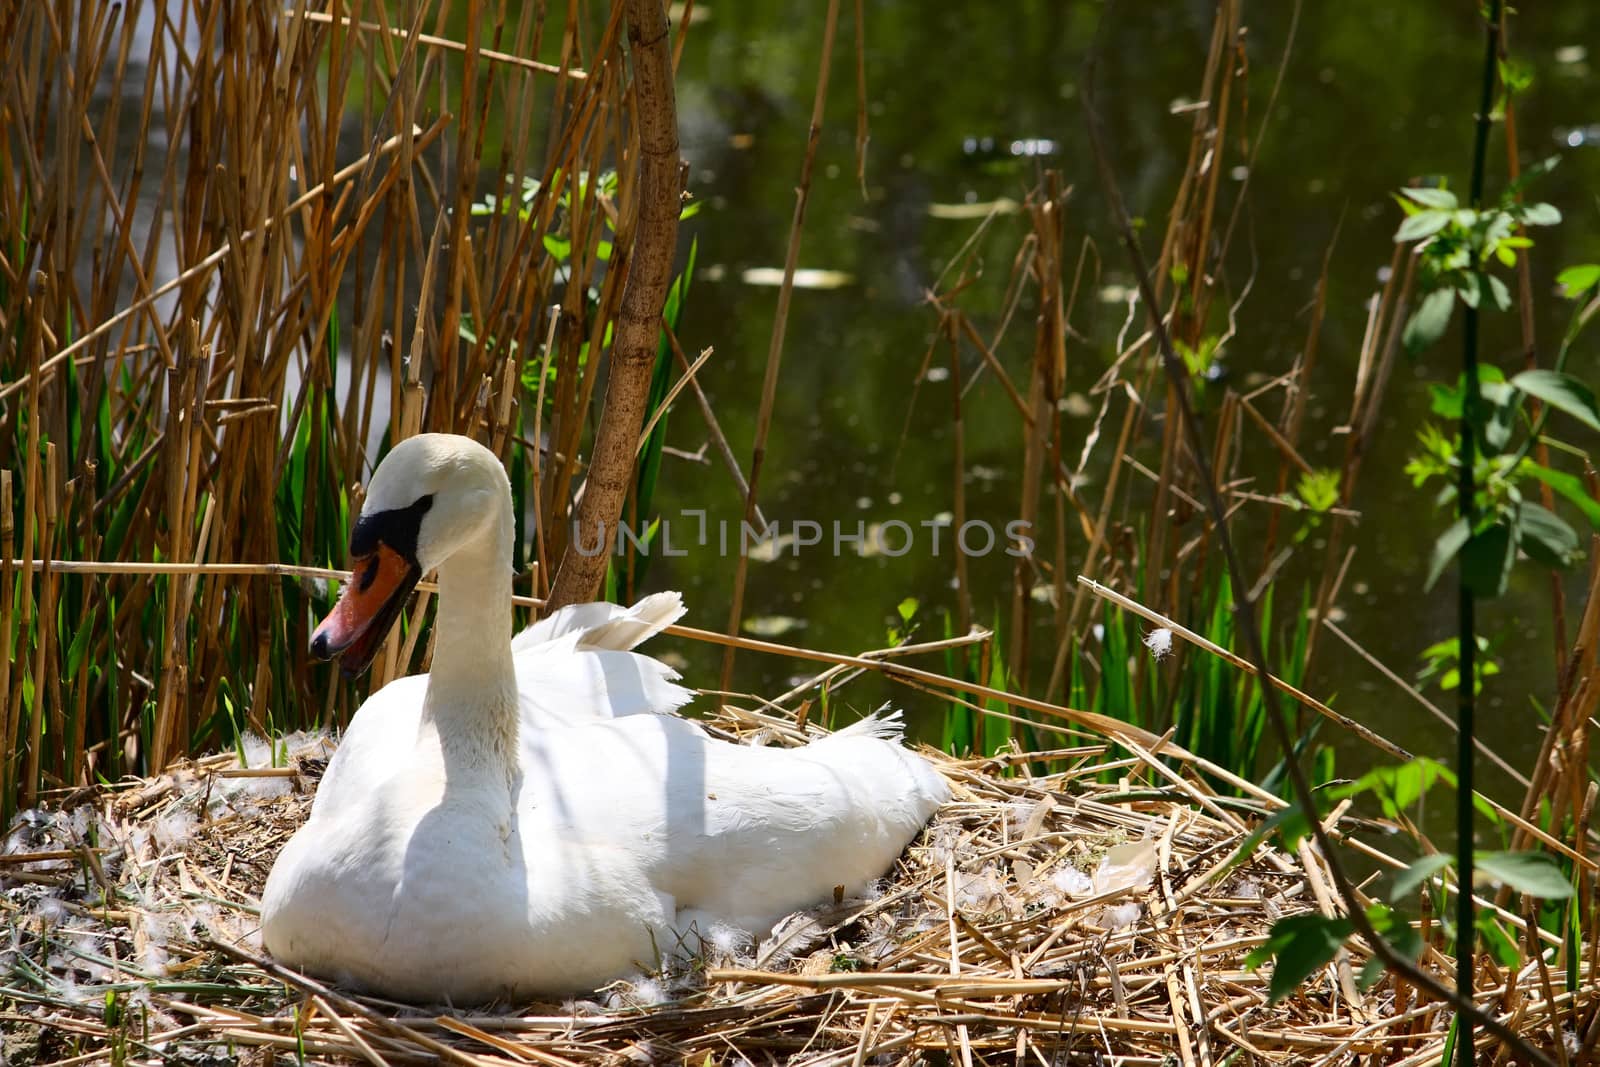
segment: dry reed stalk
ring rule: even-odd
[[[357,21],[323,12],[307,11],[294,11],[293,16],[310,22],[333,23],[349,28],[353,27],[369,33],[381,34],[433,48],[461,54],[470,52],[473,47],[447,38],[420,33],[413,36],[403,28],[383,26],[369,21]],[[530,71],[554,75],[580,81],[588,77],[583,70],[544,63],[531,59],[520,53],[514,54],[479,48],[481,57],[492,62],[508,64]]]
[[[813,106],[799,177],[785,257],[783,278],[779,290],[765,366],[742,521],[747,525],[753,519],[775,399],[795,275],[811,186],[812,174],[822,129],[840,1],[829,0],[824,20]],[[740,552],[735,561],[727,634],[736,636],[740,629],[748,561],[747,554]],[[731,645],[723,658],[719,688],[725,691],[730,688],[735,655]]]
[[[675,358],[683,371],[693,393],[711,439],[719,453],[742,502],[749,494],[749,487],[706,394],[700,385],[698,379],[689,374],[690,364],[675,334],[670,327],[663,324],[664,331]],[[755,510],[756,524],[763,529],[768,525],[758,503]]]
[[[1059,427],[1058,402],[1065,384],[1066,369],[1064,301],[1061,261],[1064,197],[1059,173],[1048,172],[1039,200],[1029,199],[1029,210],[1035,242],[1032,263],[1039,301],[1033,359],[1031,363],[1028,401],[1029,429],[1025,437],[1018,517],[1030,529],[1036,526],[1043,473],[1049,458],[1058,455]],[[1013,565],[1008,668],[1010,683],[1026,689],[1028,677],[1030,607],[1038,566],[1029,553],[1018,555]]]
[[[1369,447],[1402,334],[1409,298],[1415,279],[1416,256],[1404,254],[1404,246],[1396,245],[1382,292],[1370,315],[1359,356],[1350,412],[1345,422],[1348,434],[1339,483],[1339,504],[1350,507],[1365,453]],[[1314,603],[1314,617],[1319,620],[1329,617],[1337,583],[1334,563],[1342,550],[1346,518],[1336,514],[1330,521],[1323,567]],[[1308,634],[1302,665],[1308,668],[1317,649],[1320,627],[1313,627]]]
[[[28,334],[30,369],[26,408],[27,424],[27,454],[24,461],[22,554],[25,559],[33,559],[40,512],[39,487],[40,384],[37,379],[40,363],[42,316],[34,316]],[[28,668],[16,672],[9,700],[16,722],[20,724],[23,714],[23,696],[25,680],[32,676],[37,701],[40,672],[35,658],[27,655],[27,642],[37,642],[33,579],[30,574],[23,580],[21,602],[16,614],[24,644],[15,656],[17,660],[29,664]],[[24,805],[30,804],[36,787],[37,750],[39,745],[30,743],[25,775],[13,794]],[[8,739],[8,753],[19,753],[14,742],[23,735],[19,727]],[[37,718],[30,718],[29,731],[33,738],[38,736]],[[12,755],[13,765],[21,761]]]
[[[15,582],[15,570],[12,555],[15,548],[12,486],[13,476],[10,470],[0,469],[0,741],[5,747],[0,752],[0,810],[10,810],[14,800],[17,732],[21,717],[21,708],[11,699],[10,676],[15,655],[14,643],[18,637],[13,606]]]
[[[1535,322],[1531,256],[1517,256],[1517,305],[1524,369],[1536,369],[1538,365],[1537,340]],[[1522,175],[1516,114],[1516,89],[1504,84],[1501,111],[1505,143],[1508,187],[1515,189]],[[1550,573],[1553,650],[1557,676],[1564,672],[1567,647],[1566,590],[1558,571]],[[1509,13],[1502,8],[1498,38],[1499,62],[1508,62],[1507,26]],[[1550,463],[1549,446],[1542,436],[1534,444],[1534,460],[1547,468]],[[1539,487],[1541,505],[1549,511],[1555,508],[1554,490],[1542,481]],[[1529,398],[1529,416],[1537,422],[1544,404],[1536,398]],[[1512,195],[1518,200],[1523,199],[1520,191]]]
[[[959,341],[951,327],[951,317],[947,314],[944,321],[946,328],[942,332],[949,342],[952,415],[950,424],[952,447],[952,525],[957,530],[963,528],[967,520],[966,489],[967,472],[964,418],[962,408],[964,388]],[[971,630],[974,624],[969,568],[965,553],[957,552],[955,559],[957,626],[964,631]]]
[[[524,6],[504,50],[505,11],[468,0],[409,10],[397,25],[384,8],[327,15],[256,0],[228,13],[193,0],[163,5],[86,0],[65,17],[59,5],[8,7],[0,106],[12,119],[0,134],[0,215],[15,224],[0,262],[0,320],[19,342],[0,355],[0,446],[28,519],[7,559],[341,561],[351,488],[366,475],[370,446],[430,427],[461,427],[490,441],[504,458],[526,434],[523,361],[508,339],[552,334],[557,300],[574,313],[559,334],[565,404],[544,413],[562,477],[537,484],[540,536],[565,525],[607,319],[628,270],[595,254],[621,216],[593,182],[628,137],[616,10],[597,41],[581,41],[579,9],[569,6],[559,65],[507,59],[538,54],[546,13]],[[176,580],[133,568],[98,585],[29,579],[11,614],[26,655],[5,680],[6,717],[26,740],[20,696],[43,650],[41,712],[68,718],[67,737],[49,729],[40,773],[76,779],[87,760],[132,754],[135,767],[223,738],[217,724],[225,697],[260,726],[348,715],[358,696],[305,669],[304,638],[324,592],[309,586],[223,580],[202,569]],[[41,440],[73,444],[57,461],[73,488],[42,551]],[[503,98],[520,119],[495,158],[485,151],[487,115]],[[61,674],[67,641],[101,611],[73,678]],[[474,211],[483,188],[510,178],[514,211]],[[574,238],[572,262],[560,268],[539,237],[565,226]],[[40,628],[46,590],[56,597],[62,641]],[[454,16],[475,14],[473,36],[454,43],[442,29]],[[461,94],[442,55],[477,63]],[[596,318],[582,304],[591,281],[608,295]],[[153,61],[140,62],[135,24],[150,32]],[[587,339],[596,355],[580,370],[577,347]],[[525,202],[519,185],[526,175],[541,185]],[[625,175],[620,196],[628,209],[636,193]]]
[[[1315,289],[1304,343],[1285,379],[1283,406],[1279,418],[1280,436],[1290,450],[1297,454],[1310,394],[1310,382],[1316,366],[1324,318],[1326,313],[1328,282],[1334,250],[1337,246],[1337,229],[1324,254]],[[1269,523],[1264,539],[1263,557],[1272,558],[1277,541],[1279,513],[1275,511],[1269,517]],[[1289,488],[1289,466],[1280,458],[1276,491],[1281,496]],[[1295,18],[1298,22],[1299,6],[1297,2]]]
[[[58,670],[45,674],[43,664],[58,660],[60,639],[57,608],[60,588],[59,576],[47,565],[40,573],[41,607],[33,729],[57,738],[67,738],[66,717],[67,711],[62,692],[62,672]],[[60,448],[52,441],[45,444],[45,508],[41,549],[47,554],[54,554],[61,525],[62,514],[66,509],[61,498]],[[60,783],[65,784],[70,780],[64,768],[65,751],[52,751],[51,769]],[[33,748],[43,750],[43,742],[35,741]]]
[[[1600,540],[1591,537],[1591,565],[1585,606],[1562,679],[1556,710],[1545,736],[1521,805],[1521,818],[1531,821],[1540,818],[1542,809],[1548,804],[1549,825],[1560,826],[1565,815],[1576,815],[1585,808],[1584,795],[1589,785],[1588,730],[1600,701],[1600,680],[1578,665],[1594,663],[1600,648]],[[1519,827],[1512,839],[1512,848],[1527,847],[1530,835]]]

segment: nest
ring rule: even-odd
[[[331,743],[312,734],[193,762],[159,778],[107,789],[17,819],[0,854],[0,904],[9,941],[0,944],[0,1028],[5,1064],[275,1061],[502,1064],[662,1062],[836,1064],[936,1062],[1079,1063],[1437,1063],[1451,1020],[1450,1010],[1389,979],[1364,993],[1355,978],[1365,959],[1356,945],[1282,1002],[1268,1001],[1268,971],[1244,963],[1278,917],[1333,906],[1325,871],[1309,845],[1289,857],[1266,846],[1238,859],[1256,811],[1141,753],[1120,760],[1107,743],[970,761],[928,753],[952,783],[955,796],[865,900],[836,899],[761,932],[711,930],[691,965],[615,983],[589,1000],[462,1009],[401,1005],[351,993],[276,965],[260,949],[256,903],[275,854],[304,818]],[[1492,1001],[1540,1046],[1582,1007],[1568,994],[1540,999],[1534,966],[1526,975],[1498,975]],[[798,743],[803,732],[779,718],[727,708],[711,727],[746,742]]]

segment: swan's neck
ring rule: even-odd
[[[511,517],[508,510],[481,535],[455,551],[438,568],[439,601],[434,628],[434,647],[423,721],[435,729],[448,769],[502,771],[510,781],[518,762],[518,701],[511,647],[512,628]]]

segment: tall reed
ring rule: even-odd
[[[570,502],[584,474],[591,408],[625,273],[607,258],[633,198],[637,143],[618,7],[508,5],[467,0],[356,6],[334,17],[296,4],[84,0],[79,4],[12,4],[3,20],[0,158],[0,448],[6,669],[0,676],[6,760],[0,817],[51,790],[158,767],[176,754],[229,742],[235,726],[277,730],[342,721],[362,696],[305,655],[308,630],[334,591],[323,581],[209,574],[96,576],[10,569],[11,559],[339,564],[368,463],[390,442],[422,430],[470,433],[506,459],[517,497],[519,592],[542,593],[566,543]],[[370,686],[425,663],[425,596],[375,667]]]

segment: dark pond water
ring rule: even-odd
[[[824,543],[751,566],[745,611],[773,630],[805,620],[779,639],[842,651],[881,646],[903,597],[921,601],[922,637],[940,636],[939,613],[954,606],[948,532],[936,556],[926,522],[952,509],[949,382],[913,386],[936,322],[922,295],[978,224],[939,207],[1021,197],[1045,166],[1076,188],[1068,203],[1068,246],[1092,237],[1106,260],[1105,273],[1081,295],[1072,323],[1090,342],[1068,344],[1069,388],[1084,392],[1104,372],[1125,307],[1104,299],[1128,283],[1095,184],[1075,85],[1102,11],[1099,4],[938,5],[900,2],[867,4],[865,40],[871,138],[865,198],[855,176],[854,36],[845,4],[800,266],[849,276],[845,285],[795,292],[760,503],[768,521],[820,523]],[[1303,450],[1312,464],[1338,467],[1346,445],[1333,431],[1347,413],[1357,351],[1399,214],[1389,193],[1415,175],[1441,174],[1465,187],[1483,41],[1473,4],[1305,4],[1273,117],[1265,132],[1226,276],[1235,292],[1255,272],[1222,361],[1234,386],[1286,371],[1304,342],[1314,285],[1331,243],[1329,297]],[[704,212],[685,230],[699,240],[699,265],[683,341],[717,350],[701,374],[735,453],[747,465],[778,293],[748,273],[782,265],[816,75],[823,5],[732,2],[701,11],[689,36],[678,87],[684,150]],[[1339,606],[1346,631],[1405,677],[1414,675],[1419,650],[1451,633],[1454,592],[1421,589],[1428,551],[1443,522],[1401,471],[1428,403],[1426,383],[1452,376],[1461,345],[1454,331],[1422,362],[1399,367],[1357,494],[1356,556]],[[1533,281],[1545,359],[1568,313],[1551,282],[1559,267],[1599,259],[1600,105],[1593,68],[1600,60],[1600,21],[1592,4],[1559,4],[1515,21],[1511,47],[1536,78],[1517,106],[1524,163],[1559,152],[1564,162],[1537,190],[1566,213],[1566,224],[1539,234]],[[1214,7],[1197,2],[1118,6],[1104,32],[1100,93],[1129,207],[1159,231],[1183,167],[1191,121],[1171,108],[1197,94]],[[1504,670],[1488,685],[1482,730],[1498,751],[1525,768],[1539,743],[1532,701],[1549,702],[1554,681],[1548,578],[1524,565],[1510,595],[1480,609]],[[1325,634],[1309,688],[1417,752],[1450,752],[1450,735],[1376,671]],[[968,512],[999,529],[1017,514],[1023,434],[1009,402],[991,377],[967,397]],[[695,539],[697,507],[737,528],[738,493],[711,448],[709,465],[670,460],[659,502],[678,546]],[[654,563],[647,585],[685,589],[695,625],[724,626],[734,568],[713,545]],[[1257,130],[1289,37],[1294,4],[1246,5],[1249,121]],[[986,334],[1025,224],[1013,215],[994,225],[985,243],[986,276],[970,303]],[[911,549],[896,558],[832,551],[831,524],[905,522],[913,534]],[[977,617],[1008,613],[1011,561],[998,551],[971,561]],[[740,657],[734,689],[770,693],[786,688],[797,664],[749,653]],[[915,716],[935,713],[931,698],[865,681],[841,694],[857,708],[893,697]],[[1496,315],[1485,322],[1486,357],[1511,367],[1518,345],[1515,319]],[[707,437],[692,402],[674,413],[672,444],[693,452]],[[1011,331],[1000,355],[1020,377],[1033,333],[1029,321]],[[721,653],[686,644],[692,679],[714,685]],[[1067,451],[1075,457],[1092,419],[1068,416]],[[1495,133],[1490,189],[1504,183],[1504,141]],[[1340,744],[1343,771],[1371,759],[1358,745]],[[1297,599],[1306,574],[1290,569],[1280,581]],[[1486,770],[1489,788],[1510,795],[1509,781]],[[1593,340],[1575,368],[1594,374]],[[1565,426],[1567,438],[1588,449],[1594,438]],[[1222,201],[1230,204],[1242,172],[1231,176]],[[1260,528],[1244,523],[1245,550]],[[1087,497],[1099,498],[1093,463]]]
[[[916,381],[937,320],[923,296],[978,226],[977,205],[1023,197],[1049,167],[1068,185],[1067,248],[1092,240],[1105,264],[1078,295],[1067,352],[1069,392],[1085,394],[1108,366],[1129,285],[1095,184],[1076,87],[1103,14],[1101,3],[935,4],[884,0],[864,5],[869,144],[865,196],[854,167],[857,104],[852,4],[844,4],[800,263],[821,286],[794,293],[760,500],[767,521],[815,523],[823,542],[751,565],[744,613],[779,640],[845,652],[882,646],[904,598],[919,600],[920,639],[938,637],[955,598],[951,531],[930,526],[953,510],[949,380]],[[1249,130],[1260,146],[1224,279],[1232,294],[1252,281],[1221,359],[1230,386],[1245,387],[1288,369],[1304,344],[1314,287],[1330,244],[1328,303],[1302,451],[1314,465],[1338,467],[1359,344],[1399,218],[1390,192],[1415,176],[1442,174],[1465,186],[1483,41],[1473,2],[1304,4],[1290,47],[1293,3],[1245,5]],[[778,290],[817,73],[825,5],[789,1],[698,4],[677,87],[683,149],[703,211],[684,228],[700,249],[682,340],[689,351],[716,348],[700,375],[736,456],[748,466]],[[1453,332],[1424,361],[1399,367],[1356,496],[1355,559],[1339,605],[1344,629],[1402,676],[1413,676],[1419,651],[1452,632],[1454,593],[1421,589],[1427,554],[1443,522],[1402,471],[1428,403],[1427,383],[1453,376],[1460,342]],[[1600,259],[1600,93],[1600,7],[1570,3],[1545,6],[1513,23],[1511,50],[1535,77],[1517,108],[1524,163],[1560,153],[1563,162],[1536,190],[1568,216],[1562,227],[1539,232],[1533,276],[1545,360],[1567,314],[1551,282],[1559,267]],[[1118,5],[1100,32],[1102,110],[1129,207],[1159,233],[1186,159],[1192,119],[1174,111],[1198,94],[1215,5],[1191,1]],[[695,626],[725,626],[735,561],[717,548],[717,527],[738,528],[741,501],[713,446],[707,464],[669,458],[656,502],[683,557],[655,559],[645,586],[685,590]],[[1527,767],[1540,741],[1532,701],[1549,702],[1555,685],[1548,579],[1524,566],[1510,595],[1480,612],[1503,668],[1486,690],[1482,732],[1504,757]],[[1023,434],[1016,413],[991,374],[964,398],[967,514],[1000,532],[1018,514]],[[1450,733],[1337,640],[1324,635],[1307,687],[1415,752],[1448,752]],[[1026,223],[1015,214],[999,217],[982,241],[984,275],[962,301],[988,336]],[[975,616],[984,621],[1009,614],[1012,562],[999,547],[969,559]],[[868,677],[839,696],[857,710],[894,698],[923,730],[938,720],[934,699]],[[784,690],[807,664],[744,653],[732,688],[769,695]],[[894,523],[897,556],[834,550],[832,531]],[[997,354],[1021,380],[1032,345],[1031,305],[1025,304]],[[709,437],[694,402],[684,399],[670,422],[673,448],[693,454]],[[1517,357],[1516,321],[1496,315],[1485,321],[1485,356],[1509,367]],[[679,641],[692,684],[716,685],[721,651]],[[1076,457],[1093,420],[1069,410],[1064,452]],[[1082,493],[1097,504],[1110,450],[1102,441]],[[1232,205],[1243,176],[1235,140],[1220,202]],[[1240,525],[1246,553],[1260,544],[1260,512],[1246,511]],[[1314,575],[1307,565],[1279,579],[1289,602]],[[1490,188],[1504,184],[1504,141],[1495,133]],[[1341,742],[1341,770],[1364,766],[1372,753]],[[1286,48],[1290,55],[1270,123],[1261,125]],[[1273,460],[1252,430],[1262,461],[1245,467],[1259,476],[1276,472]],[[1574,366],[1592,377],[1597,343],[1589,341]],[[1508,780],[1487,772],[1489,788],[1511,796]],[[1076,534],[1067,555],[1074,569],[1086,546]],[[1047,674],[1053,649],[1043,648],[1035,674]],[[1148,459],[1158,428],[1135,446]],[[1596,442],[1564,426],[1581,449]],[[694,545],[704,520],[711,545]]]

